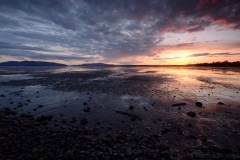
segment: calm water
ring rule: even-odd
[[[128,125],[133,126],[135,132],[152,132],[161,134],[164,129],[170,129],[169,133],[163,135],[167,142],[174,147],[196,145],[200,142],[185,137],[192,135],[197,136],[205,135],[210,139],[209,143],[216,145],[225,145],[234,148],[236,139],[240,141],[240,125],[239,121],[240,97],[240,68],[221,68],[187,67],[62,67],[0,67],[0,94],[6,95],[6,97],[0,97],[1,108],[9,108],[16,109],[19,114],[24,113],[31,113],[37,117],[43,114],[53,114],[56,123],[61,123],[61,121],[67,121],[63,125],[71,125],[78,124],[81,118],[86,117],[89,121],[88,127],[97,127],[96,122],[100,121],[103,126],[101,132],[108,132],[105,126],[112,126],[113,128],[121,129],[127,132],[132,132]],[[141,120],[132,121],[128,115],[118,114],[116,110],[138,116]],[[186,102],[186,106],[172,107],[172,104]],[[190,117],[185,113],[191,111],[197,113],[196,117]],[[200,108],[194,105],[197,101],[202,102],[203,106]],[[79,121],[72,124],[70,121],[75,118]],[[133,112],[128,109],[130,105],[134,106]],[[177,134],[180,129],[184,136]],[[89,107],[91,112],[84,112]],[[38,108],[38,105],[43,105],[43,108]],[[23,107],[18,107],[19,104],[23,104]],[[87,101],[87,105],[82,104]],[[188,127],[190,123],[193,127]]]

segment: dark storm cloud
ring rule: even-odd
[[[58,50],[51,50],[47,48],[64,48],[64,51],[74,52],[80,56],[85,55],[100,55],[106,60],[129,56],[145,55],[149,52],[151,48],[164,47],[164,45],[159,45],[164,38],[163,34],[167,32],[183,33],[186,32],[197,32],[205,30],[205,28],[214,24],[223,25],[228,25],[233,29],[240,29],[240,1],[236,0],[140,0],[67,0],[46,0],[42,1],[36,0],[1,0],[0,7],[0,38],[2,49],[13,49],[21,51],[25,50],[50,52],[49,57],[56,58],[51,56],[51,52],[57,52]],[[181,43],[174,47],[184,47],[195,45],[192,43]],[[31,46],[39,46],[37,47],[29,47]],[[59,59],[64,58],[60,56]],[[10,44],[9,42],[15,42]]]
[[[80,0],[76,1],[72,0],[67,1],[63,0],[48,0],[44,1],[30,0],[2,0],[1,7],[3,11],[9,8],[17,10],[48,20],[67,29],[77,30],[79,26],[79,21],[92,25],[98,24],[99,22],[104,23],[117,23],[123,20],[129,20],[149,22],[157,26],[158,29],[166,30],[170,28],[175,28],[176,31],[179,28],[187,26],[189,31],[201,30],[210,25],[212,21],[220,20],[233,25],[238,26],[240,17],[239,13],[240,11],[240,2],[237,0],[178,0],[171,1],[165,0],[140,0],[136,1],[132,0],[113,0],[109,1],[103,0]],[[203,18],[211,18],[207,20]]]

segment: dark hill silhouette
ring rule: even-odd
[[[223,61],[224,62],[219,62],[205,63],[191,64],[188,65],[192,66],[202,66],[217,67],[240,67],[240,61],[233,62]]]
[[[49,62],[35,61],[7,61],[9,62],[4,62],[0,63],[0,66],[66,66],[68,65],[53,62]]]
[[[82,66],[113,66],[113,64],[97,63],[89,63],[85,64],[80,65]]]

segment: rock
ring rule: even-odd
[[[134,156],[138,157],[139,156],[139,152],[137,151],[136,151],[132,154],[134,154]]]
[[[191,117],[195,117],[196,115],[196,113],[192,111],[188,111],[187,114],[187,115]]]
[[[187,138],[195,139],[196,141],[197,137],[195,135],[189,134],[190,135],[185,135],[186,139]]]
[[[177,133],[181,135],[183,135],[183,131],[179,128],[177,128]]]
[[[90,110],[88,109],[84,109],[84,112],[90,112]]]
[[[149,157],[153,156],[152,155],[152,151],[149,149],[146,150],[146,155]]]
[[[187,104],[185,102],[183,103],[172,104],[172,107],[177,106],[182,106]]]
[[[66,123],[67,122],[66,119],[62,119],[61,122],[62,123]]]
[[[134,109],[134,106],[130,105],[132,106],[129,106],[129,109],[132,110]]]
[[[83,102],[83,105],[87,105],[87,102]]]
[[[0,97],[6,97],[6,95],[2,94],[1,93]]]
[[[205,145],[201,145],[201,150],[205,153],[209,148]]]
[[[128,116],[135,119],[136,120],[142,120],[142,118],[136,115],[125,112],[120,111],[116,111],[116,113],[126,116]]]
[[[131,150],[127,149],[125,152],[125,156],[128,157],[130,157],[132,154]]]
[[[141,134],[136,134],[134,137],[136,141],[140,141],[143,137],[143,135]]]
[[[72,151],[70,150],[69,150],[65,152],[64,155],[64,159],[68,160],[69,159],[73,159],[74,155]]]
[[[171,130],[167,128],[165,128],[160,132],[163,134],[165,134]]]
[[[202,142],[206,142],[207,141],[207,137],[205,136],[199,136],[199,138]]]
[[[82,118],[80,122],[82,124],[80,125],[84,125],[88,124],[88,120],[86,118]]]
[[[203,104],[201,102],[197,102],[194,104],[198,107],[202,107]]]
[[[120,157],[123,158],[125,157],[125,154],[124,153],[120,153]]]
[[[97,121],[97,124],[100,125],[102,123],[99,121]]]
[[[159,134],[154,134],[152,135],[156,138],[160,138],[162,136]]]
[[[211,151],[219,153],[230,154],[232,153],[232,150],[224,148],[221,148],[215,145],[211,146],[208,146],[208,149]]]
[[[38,105],[38,108],[43,108],[43,105]]]
[[[76,119],[72,119],[70,122],[70,123],[74,123],[78,121]]]
[[[103,152],[97,152],[97,154],[95,154],[99,157],[101,157],[103,154]]]
[[[37,152],[39,150],[36,148],[32,148],[34,149],[31,149],[32,154]]]
[[[160,156],[166,158],[166,159],[170,158],[170,156],[168,152],[169,151],[164,151],[160,153]]]
[[[33,153],[30,157],[30,159],[38,159],[39,158],[39,154],[37,153]]]
[[[219,102],[216,104],[221,105],[226,105],[222,102]]]
[[[192,127],[192,123],[191,125],[189,122],[188,127]]]
[[[24,105],[20,104],[16,107],[20,108],[23,107],[23,106]]]
[[[145,143],[149,140],[146,138],[142,138],[140,141],[140,143]]]
[[[237,144],[236,147],[239,153],[240,153],[240,144]]]
[[[53,119],[53,116],[52,115],[46,116],[47,115],[42,115],[39,119],[38,117],[36,121],[38,122],[49,121]]]

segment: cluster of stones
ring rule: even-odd
[[[8,109],[0,111],[0,159],[19,159],[17,160],[26,159],[80,159],[133,159],[137,160],[144,159],[169,159],[171,154],[169,147],[161,141],[161,136],[157,134],[150,135],[146,134],[139,134],[132,132],[131,134],[127,134],[120,131],[115,134],[100,135],[97,128],[89,129],[80,125],[64,127],[65,126],[52,127],[43,123],[39,120],[30,115],[19,115]],[[40,119],[51,121],[51,118],[41,116]]]

